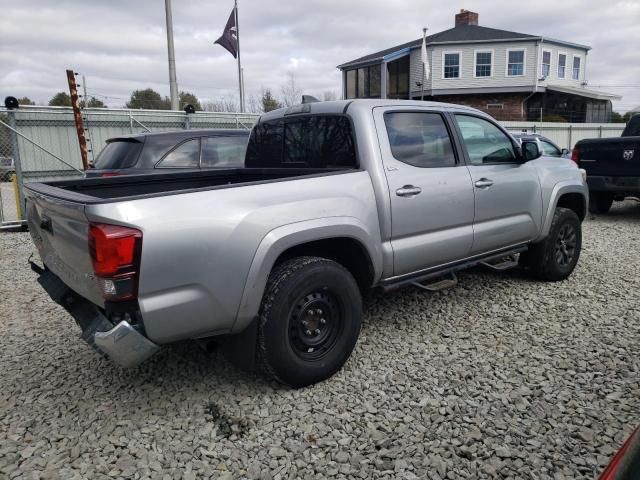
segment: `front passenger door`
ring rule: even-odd
[[[512,140],[504,131],[491,121],[482,117],[466,114],[455,114],[455,119],[466,150],[469,171],[474,186],[475,200],[474,236],[472,254],[479,254],[527,242],[535,238],[541,229],[542,205],[541,189],[537,171],[534,165],[535,161],[522,163],[517,154]]]

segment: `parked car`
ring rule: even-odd
[[[522,265],[544,282],[567,279],[578,262],[581,246],[581,223],[587,209],[588,189],[574,161],[540,157],[537,142],[523,141],[521,146],[490,116],[469,107],[431,102],[387,100],[357,100],[304,104],[263,114],[251,132],[244,169],[223,169],[195,172],[25,184],[28,226],[45,268],[32,264],[44,289],[76,319],[86,340],[121,365],[132,366],[146,359],[162,345],[181,340],[227,335],[222,345],[251,365],[256,358],[277,380],[298,388],[327,378],[340,369],[353,349],[360,331],[362,311],[361,291],[375,286],[387,291],[411,285],[430,291],[456,285],[455,272],[479,264],[501,270]]]
[[[15,167],[13,158],[9,157],[0,157],[0,181],[5,182],[10,181],[12,176],[15,172]]]
[[[626,440],[599,478],[599,480],[635,480],[640,479],[640,427],[638,427]]]
[[[640,114],[636,114],[629,121],[620,138],[609,138],[587,139],[579,141],[575,146],[572,153],[572,159],[582,168],[586,170],[590,196],[589,210],[593,213],[607,213],[612,205],[613,201],[622,201],[627,196],[640,196]]]
[[[515,133],[512,132],[512,136],[521,143],[525,139],[537,142],[540,150],[544,156],[570,158],[570,154],[569,150],[565,148],[561,148],[550,139],[539,134],[519,132]]]
[[[196,129],[165,132],[157,132],[127,135],[108,139],[105,146],[96,158],[94,168],[87,170],[85,177],[98,177],[150,173],[180,169],[197,169],[238,167],[243,165],[249,134],[249,130],[217,129]]]

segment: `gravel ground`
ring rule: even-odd
[[[320,477],[399,478],[594,478],[640,419],[640,290],[638,246],[640,238],[640,203],[628,202],[615,206],[611,213],[585,222],[583,255],[574,276],[560,284],[542,284],[530,280],[520,272],[494,273],[479,269],[461,274],[457,288],[431,295],[411,288],[386,296],[375,294],[366,299],[364,325],[359,344],[345,368],[332,379],[304,390],[288,390],[258,375],[241,373],[216,354],[207,354],[191,341],[168,348],[137,369],[123,370],[98,357],[78,338],[78,329],[67,314],[45,296],[25,262],[32,249],[27,233],[0,233],[0,478],[316,478]]]

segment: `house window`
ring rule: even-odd
[[[545,78],[549,77],[550,73],[551,61],[551,51],[545,50],[543,50],[542,55],[542,60],[541,73],[543,78]]]
[[[559,52],[558,57],[558,78],[565,78],[566,64],[567,55],[565,54],[560,54]]]
[[[381,65],[372,65],[374,66],[365,67],[346,71],[346,99],[361,98],[380,98],[380,75]]]
[[[457,53],[443,53],[443,66],[444,64],[443,73],[443,78],[460,78],[460,53],[456,52]]]
[[[580,74],[581,58],[577,56],[573,56],[573,62],[572,79],[575,80],[579,80],[580,78]]]
[[[507,53],[508,60],[507,65],[507,76],[524,76],[524,64],[525,50],[508,50]]]
[[[492,51],[476,51],[475,54],[475,77],[492,77]]]

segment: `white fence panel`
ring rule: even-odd
[[[590,138],[597,138],[616,137],[620,136],[625,126],[623,123],[617,124],[613,123],[605,124],[599,124],[579,123],[573,124],[549,122],[530,122],[502,121],[501,124],[510,131],[517,132],[537,133],[546,136],[562,148],[572,149],[575,144],[580,140]]]

